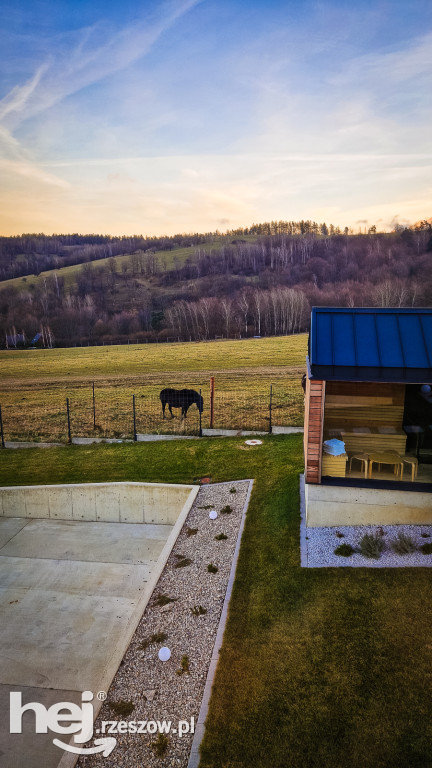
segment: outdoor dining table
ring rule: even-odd
[[[400,455],[395,452],[377,452],[369,454],[369,478],[373,477],[372,476],[372,472],[373,464],[375,463],[379,465],[384,464],[389,464],[394,466],[395,473],[399,474],[399,468],[400,470],[400,479],[403,480],[403,459]]]

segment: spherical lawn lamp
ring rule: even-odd
[[[424,394],[430,394],[432,388],[430,384],[423,384],[421,387],[421,392]]]
[[[209,513],[209,518],[212,520],[216,519],[218,515],[217,514],[216,510],[211,510]]]
[[[169,660],[171,656],[171,652],[169,648],[167,647],[162,647],[159,651],[158,655],[159,659],[159,660],[164,661],[164,662]]]

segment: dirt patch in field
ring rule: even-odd
[[[65,386],[72,386],[76,388],[88,388],[94,380],[95,385],[111,388],[135,384],[143,386],[153,384],[159,384],[163,385],[167,382],[186,383],[205,380],[208,385],[211,376],[215,376],[216,384],[226,381],[245,381],[257,378],[266,379],[276,379],[285,378],[290,380],[301,379],[304,372],[304,366],[260,366],[255,368],[246,367],[231,369],[218,369],[181,371],[177,370],[136,374],[118,374],[114,376],[98,375],[76,375],[69,373],[62,377],[48,379],[42,375],[36,377],[23,379],[14,378],[4,382],[1,391],[21,391],[37,386],[41,389],[65,389]]]

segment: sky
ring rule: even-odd
[[[382,231],[432,217],[432,3],[428,0],[318,0],[141,0],[3,0],[0,31],[0,236],[34,232],[156,235],[195,232],[223,231],[264,221],[309,219],[359,231],[375,224]]]

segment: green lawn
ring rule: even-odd
[[[432,765],[432,598],[429,569],[300,569],[299,564],[299,473],[302,468],[302,441],[300,436],[265,437],[262,446],[248,449],[240,438],[47,449],[0,451],[0,484],[18,484],[124,480],[191,482],[207,473],[216,481],[255,477],[255,484],[247,517],[223,647],[212,696],[202,755],[202,768],[427,768]]]

